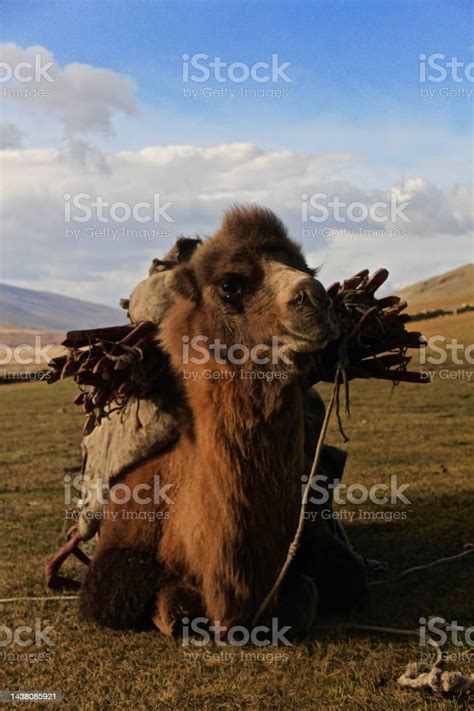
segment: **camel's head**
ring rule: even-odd
[[[209,343],[220,342],[229,348],[234,344],[240,344],[250,349],[259,345],[266,346],[280,344],[293,353],[320,351],[330,340],[338,337],[339,331],[330,301],[321,283],[314,278],[314,272],[307,265],[299,247],[289,238],[280,220],[272,212],[259,208],[245,208],[237,207],[227,213],[219,230],[193,253],[191,260],[173,271],[172,287],[178,296],[166,319],[178,323],[187,342],[191,342],[194,337],[202,336]]]

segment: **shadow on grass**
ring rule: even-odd
[[[430,563],[438,559],[463,553],[465,544],[474,544],[474,491],[461,494],[425,495],[422,504],[413,510],[407,520],[394,523],[371,522],[350,526],[346,528],[351,542],[357,552],[367,557],[384,561],[389,564],[389,570],[381,576],[371,576],[371,580],[390,580],[406,569]],[[420,617],[439,616],[466,626],[474,625],[474,553],[460,559],[440,564],[431,568],[411,573],[402,579],[371,587],[368,606],[363,610],[353,614],[350,620],[357,623],[412,628],[418,628]]]

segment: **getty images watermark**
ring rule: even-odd
[[[208,618],[202,617],[193,618],[183,617],[181,621],[182,625],[182,644],[184,648],[184,661],[192,663],[196,663],[200,661],[216,661],[231,664],[238,662],[258,662],[275,663],[288,661],[289,655],[283,652],[276,653],[270,649],[277,647],[285,649],[293,645],[287,637],[291,630],[291,626],[279,626],[278,618],[271,618],[271,626],[263,625],[258,625],[252,628],[239,625],[224,627],[218,620],[212,623]],[[223,647],[230,651],[223,651]],[[250,647],[244,651],[243,647]],[[252,651],[252,647],[258,648]]]
[[[290,346],[281,342],[278,337],[273,336],[270,344],[258,343],[251,347],[241,343],[227,344],[218,339],[211,339],[203,335],[197,335],[193,337],[182,336],[182,358],[183,366],[200,366],[211,364],[218,367],[204,369],[188,368],[183,368],[183,376],[185,380],[197,381],[202,379],[219,381],[250,380],[287,380],[289,371],[293,366]],[[227,370],[218,366],[230,366]],[[281,370],[274,367],[281,366]],[[240,368],[235,366],[246,366]]]
[[[291,63],[287,61],[281,61],[278,54],[272,54],[268,60],[258,61],[251,64],[241,61],[229,62],[218,56],[212,57],[205,53],[197,53],[193,54],[183,53],[182,58],[182,70],[183,96],[195,100],[199,98],[216,99],[228,98],[232,100],[237,98],[248,99],[263,99],[284,98],[288,97],[288,85],[292,83],[292,79],[289,73]],[[268,88],[269,83],[274,87]],[[280,85],[277,89],[275,85]]]
[[[410,201],[400,199],[398,192],[391,192],[388,200],[375,200],[371,202],[355,201],[348,201],[337,195],[329,195],[323,192],[312,193],[304,192],[301,195],[301,221],[305,226],[302,230],[302,238],[329,238],[342,237],[346,238],[361,237],[385,237],[394,238],[407,236],[407,230],[402,226],[412,222],[406,212],[410,205]]]
[[[86,192],[73,193],[65,192],[64,197],[64,211],[65,237],[69,239],[90,238],[103,238],[113,240],[124,238],[143,238],[147,239],[168,238],[172,235],[169,226],[175,222],[172,212],[173,206],[173,201],[164,199],[160,193],[154,193],[149,201],[140,200],[135,202],[115,201],[106,200],[102,195],[92,195]],[[150,225],[165,225],[159,229]]]
[[[42,344],[42,338],[39,334],[34,336],[32,343],[25,343],[14,346],[0,343],[0,366],[9,366],[10,369],[0,367],[0,377],[3,381],[20,382],[30,382],[45,379],[47,371],[43,369],[54,354],[54,350],[59,346],[50,343]],[[24,366],[36,366],[31,370],[24,368]],[[19,366],[16,370],[11,368]]]
[[[409,510],[363,510],[360,506],[367,504],[380,507],[390,505],[394,506],[399,505],[409,506],[412,502],[405,493],[410,485],[406,483],[399,484],[397,475],[390,475],[390,484],[380,482],[370,486],[360,483],[342,484],[340,479],[331,479],[324,475],[318,475],[313,478],[308,489],[307,483],[310,478],[305,474],[301,477],[302,487],[302,499],[305,504],[312,504],[318,507],[315,511],[310,508],[304,512],[305,519],[314,521],[318,518],[349,521],[360,520],[381,520],[386,521],[407,520]],[[346,508],[338,510],[331,509],[333,503],[343,506],[351,505],[359,508],[352,510]]]
[[[291,626],[287,625],[280,628],[278,618],[273,617],[271,621],[271,627],[264,625],[260,625],[250,628],[239,625],[227,627],[216,621],[211,624],[209,619],[204,617],[191,618],[186,617],[182,619],[182,642],[184,646],[191,646],[201,647],[213,642],[217,646],[231,645],[241,647],[250,644],[257,646],[276,646],[281,645],[292,646],[286,635],[291,631]]]
[[[419,81],[421,85],[420,94],[422,98],[434,99],[435,97],[472,99],[474,94],[474,61],[467,63],[454,56],[449,56],[443,53],[438,52],[430,54],[420,53],[419,58]]]
[[[64,477],[64,502],[67,507],[73,505],[84,511],[81,516],[89,520],[135,520],[152,522],[170,518],[170,509],[174,504],[171,494],[173,484],[162,484],[159,474],[153,476],[153,484],[141,483],[131,487],[125,483],[117,483],[110,487],[108,481],[80,474],[74,477],[66,473]],[[66,520],[78,520],[79,511],[67,509],[65,515]],[[132,508],[122,508],[115,510],[105,508],[109,503],[122,507],[131,502],[137,505]]]

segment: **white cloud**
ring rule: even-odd
[[[152,258],[163,254],[178,234],[211,234],[217,227],[224,209],[235,201],[259,203],[273,209],[285,220],[294,238],[301,242],[313,265],[324,262],[321,278],[325,283],[347,276],[364,267],[387,266],[392,272],[393,284],[397,286],[470,261],[472,234],[472,203],[470,189],[460,186],[440,187],[414,176],[388,190],[360,188],[342,177],[349,167],[357,165],[361,158],[352,154],[312,155],[287,151],[263,150],[249,143],[222,144],[207,148],[186,145],[152,146],[136,151],[103,153],[82,140],[76,140],[63,149],[7,150],[2,153],[4,242],[2,279],[18,285],[59,291],[74,296],[111,303],[128,294],[138,279],[144,276]],[[375,225],[369,219],[359,224],[340,224],[333,218],[322,224],[301,221],[301,194],[322,192],[347,202],[358,201],[370,206],[376,200],[390,200],[391,192],[410,203],[406,211],[411,221]],[[172,202],[168,212],[175,222],[141,223],[131,219],[127,223],[101,222],[96,216],[86,223],[66,222],[64,194],[74,195],[86,193],[112,203],[123,201],[130,207],[141,201],[153,202],[153,195],[159,193],[161,205]],[[304,229],[341,229],[406,228],[406,235],[400,238],[347,236],[325,237],[318,233],[311,237],[305,236]],[[123,238],[111,236],[86,237],[85,229],[119,229],[127,228],[169,231],[167,236],[150,237],[145,235]],[[66,237],[66,229],[80,229],[76,237]]]
[[[136,107],[134,95],[134,85],[131,79],[108,69],[94,67],[84,63],[72,63],[60,68],[53,55],[48,49],[39,45],[23,48],[13,43],[0,44],[0,73],[4,107],[7,102],[15,104],[21,114],[25,112],[41,113],[60,122],[66,137],[74,136],[94,132],[108,134],[112,133],[112,118],[115,112],[130,116],[134,114]]]

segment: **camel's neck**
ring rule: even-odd
[[[246,486],[251,486],[253,480],[257,482],[266,475],[270,476],[269,482],[275,477],[284,477],[288,462],[297,460],[303,451],[303,422],[302,389],[296,381],[285,383],[242,378],[237,370],[234,379],[206,383],[203,387],[196,388],[193,394],[193,410],[197,413],[194,419],[197,450],[205,462],[211,457],[221,463],[218,469],[222,475],[237,479]],[[281,471],[272,470],[277,463]]]
[[[222,569],[228,570],[231,578],[234,565],[239,569],[239,574],[255,582],[260,575],[264,587],[283,562],[296,528],[301,500],[301,477],[304,472],[304,435],[302,391],[298,383],[285,383],[236,380],[213,382],[192,389],[192,405],[196,414],[193,448],[195,465],[193,476],[196,487],[195,512],[203,521],[203,526],[212,519],[212,530],[220,530],[219,543]]]

